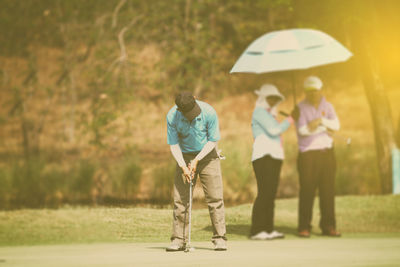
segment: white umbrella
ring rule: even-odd
[[[229,73],[264,73],[281,71],[307,69],[313,67],[333,63],[345,61],[352,56],[352,53],[332,37],[320,31],[311,29],[291,29],[287,30],[276,31],[265,34],[254,41],[250,44],[237,61]]]

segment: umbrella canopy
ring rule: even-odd
[[[263,73],[281,71],[306,69],[327,64],[345,61],[352,56],[352,53],[332,37],[320,31],[311,29],[290,29],[288,30],[276,31],[265,34],[254,41],[250,44],[237,61],[229,73]]]

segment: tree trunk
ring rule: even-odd
[[[395,147],[395,134],[390,105],[384,87],[383,83],[379,75],[379,65],[377,60],[373,53],[374,49],[374,40],[379,37],[377,29],[379,22],[373,0],[367,1],[357,1],[358,12],[361,12],[361,20],[355,22],[353,26],[353,35],[357,53],[357,57],[359,61],[361,74],[367,98],[369,103],[374,129],[378,166],[380,174],[381,184],[381,192],[384,194],[392,193],[392,159],[391,155],[393,147]]]
[[[372,49],[367,40],[362,34],[360,34],[363,29],[358,29],[354,42],[357,53],[356,57],[358,58],[363,82],[371,113],[374,129],[378,166],[380,174],[381,184],[381,193],[388,194],[392,192],[392,179],[391,156],[391,150],[395,144],[393,123],[390,106],[383,84],[379,76],[379,72],[378,63],[371,53]]]
[[[21,122],[21,126],[22,140],[24,157],[26,161],[29,161],[31,153],[30,154],[31,150],[30,147],[29,130],[28,123],[23,115],[22,114]]]
[[[68,118],[69,122],[68,131],[68,139],[71,144],[75,143],[76,114],[77,95],[76,88],[75,75],[73,70],[72,72],[71,70],[69,79],[70,85],[69,84],[70,92],[70,109]]]

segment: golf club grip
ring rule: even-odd
[[[288,117],[289,115],[289,114],[283,111],[279,111],[279,114],[284,115],[282,116]]]

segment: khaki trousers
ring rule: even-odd
[[[220,163],[220,159],[207,157],[199,161],[194,181],[194,186],[199,176],[203,188],[210,215],[213,231],[212,240],[220,238],[226,239],[225,235],[226,233],[224,208],[223,195],[223,187]],[[174,184],[174,198],[173,221],[173,227],[171,240],[178,238],[187,242],[188,234],[188,228],[189,188],[189,184],[183,182],[181,168],[177,165]],[[184,154],[184,158],[187,163],[196,156]]]

